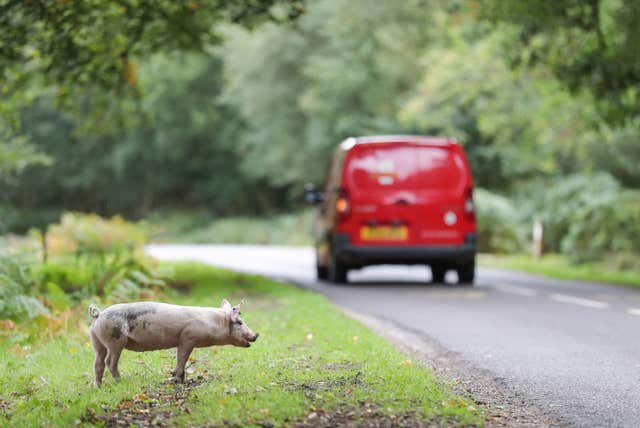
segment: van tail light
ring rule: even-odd
[[[338,196],[335,203],[336,212],[341,220],[345,219],[350,213],[351,209],[350,202],[347,191],[342,188],[338,190]]]
[[[475,211],[473,199],[473,188],[467,188],[465,192],[464,211],[464,217],[469,221],[475,221]]]

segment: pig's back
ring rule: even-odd
[[[101,328],[101,336],[117,340],[114,336],[122,335],[128,339],[125,348],[136,351],[143,351],[170,348],[178,345],[180,334],[188,324],[206,322],[208,318],[212,317],[216,309],[203,307],[189,307],[153,302],[137,302],[133,303],[119,304],[108,307],[100,314]]]

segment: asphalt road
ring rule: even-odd
[[[341,286],[315,281],[313,249],[288,247],[193,245],[155,245],[148,248],[149,253],[163,260],[196,260],[245,272],[261,274],[293,282],[321,292],[340,305],[365,314],[391,321],[400,327],[432,338],[476,367],[486,371],[537,406],[562,416],[573,425],[588,427],[640,427],[640,291],[627,288],[575,281],[561,281],[495,269],[479,268],[475,287],[452,284],[430,284],[429,268],[416,266],[389,266],[371,267],[349,273],[350,285]]]

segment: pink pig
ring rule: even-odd
[[[95,376],[94,387],[100,387],[106,363],[116,382],[120,379],[118,363],[122,350],[126,349],[140,352],[177,347],[177,364],[174,376],[177,381],[184,382],[185,365],[194,347],[206,347],[216,345],[232,345],[242,347],[247,347],[258,338],[259,333],[255,333],[240,319],[240,304],[233,307],[225,298],[220,308],[187,306],[182,306],[151,302],[141,302],[112,305],[101,311],[96,305],[90,305],[88,310],[91,320],[90,336],[95,354],[94,369]]]

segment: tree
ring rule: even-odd
[[[550,67],[556,76],[573,90],[586,89],[593,90],[598,98],[604,97],[608,102],[600,107],[607,121],[620,123],[638,111],[636,102],[640,80],[640,58],[637,54],[637,48],[640,44],[640,2],[613,0],[556,0],[522,1],[480,0],[480,9],[485,17],[495,22],[515,23],[519,29],[519,44],[514,44],[514,50],[511,54],[515,64],[528,65],[542,63]]]
[[[309,180],[318,182],[322,180],[331,152],[344,137],[372,133],[396,133],[402,130],[394,115],[412,88],[421,66],[416,57],[424,49],[435,32],[435,27],[430,24],[435,8],[430,0],[416,0],[397,2],[373,2],[366,0],[325,0],[313,3],[299,20],[287,25],[267,25],[251,33],[241,30],[233,30],[223,48],[227,80],[226,97],[241,113],[248,127],[241,137],[243,151],[243,168],[246,173],[275,185],[301,190],[301,183]]]
[[[213,1],[129,0],[105,1],[99,0],[61,1],[44,1],[0,0],[0,97],[3,101],[0,107],[0,151],[13,154],[0,160],[0,176],[15,172],[28,162],[43,160],[23,138],[19,145],[14,138],[20,138],[21,130],[17,119],[19,110],[33,103],[33,97],[25,92],[52,89],[58,98],[69,100],[68,95],[76,91],[83,93],[93,89],[94,118],[101,115],[113,102],[113,91],[121,98],[139,95],[135,87],[138,80],[138,62],[153,53],[174,50],[205,50],[220,42],[218,24],[231,23],[252,26],[264,20],[281,21],[297,17],[303,10],[303,0],[252,0],[248,1],[220,0]],[[101,107],[96,113],[95,105]]]
[[[108,127],[99,133],[83,128],[81,120],[56,108],[50,99],[41,99],[22,111],[21,117],[26,134],[39,150],[51,156],[56,162],[49,168],[27,168],[20,178],[20,187],[12,192],[12,203],[19,208],[45,212],[49,209],[60,211],[64,209],[95,211],[104,214],[122,213],[131,216],[146,215],[151,208],[178,206],[183,207],[204,206],[219,215],[242,212],[257,212],[271,208],[278,199],[274,194],[274,190],[244,176],[240,170],[241,159],[237,151],[237,136],[243,124],[236,111],[224,102],[220,95],[223,87],[221,58],[203,54],[174,53],[170,55],[156,55],[141,64],[142,75],[139,85],[144,97],[126,109],[136,112],[142,119],[127,127]]]
[[[96,84],[110,89],[126,83],[133,85],[136,81],[134,57],[143,57],[156,52],[176,49],[199,50],[220,42],[217,25],[231,22],[249,26],[266,19],[280,20],[295,17],[302,12],[302,0],[253,0],[249,1],[219,0],[213,1],[129,0],[105,1],[99,0],[63,1],[44,1],[0,0],[0,77],[21,66],[23,72],[41,75],[48,83],[81,85]]]
[[[513,68],[526,69],[543,68],[552,72],[554,76],[578,98],[589,92],[592,98],[590,102],[599,119],[592,124],[591,146],[587,154],[591,161],[590,166],[600,170],[610,172],[625,185],[637,187],[640,182],[640,173],[637,167],[640,162],[640,153],[637,148],[637,142],[640,137],[640,117],[638,106],[640,95],[640,58],[637,54],[637,48],[640,44],[640,2],[615,0],[552,0],[509,2],[497,0],[480,0],[482,15],[500,26],[513,25],[517,33],[506,56]]]
[[[508,190],[519,181],[540,175],[565,174],[583,170],[588,164],[586,156],[596,117],[589,94],[570,94],[556,79],[537,75],[527,70],[512,71],[504,60],[504,44],[513,37],[511,31],[495,31],[475,41],[458,40],[432,50],[425,56],[424,63],[429,64],[415,93],[400,112],[401,122],[419,132],[454,136],[465,146],[478,185],[495,189]]]

